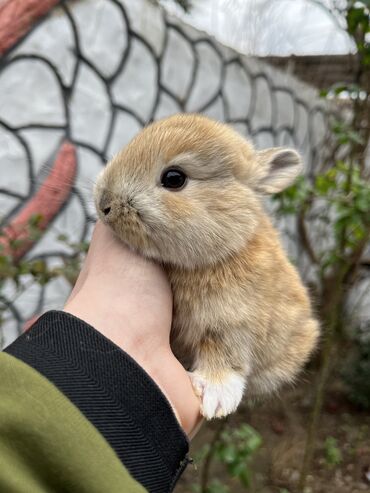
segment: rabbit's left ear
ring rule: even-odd
[[[259,173],[261,173],[258,181],[255,186],[258,191],[271,194],[279,192],[289,186],[301,172],[303,167],[300,155],[295,150],[287,148],[272,148],[267,150],[257,151],[258,169]]]

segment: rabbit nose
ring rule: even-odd
[[[102,213],[106,216],[110,213],[112,206],[112,201],[109,193],[107,192],[103,192],[99,202],[99,207]]]

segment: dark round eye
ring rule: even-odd
[[[187,179],[186,174],[182,170],[174,168],[170,168],[163,172],[161,178],[161,182],[162,186],[168,189],[174,190],[175,189],[180,189],[184,187],[186,183]]]

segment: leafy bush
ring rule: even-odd
[[[216,460],[223,465],[226,470],[227,475],[233,480],[238,480],[241,486],[248,490],[251,485],[252,479],[251,461],[254,455],[260,447],[262,443],[262,439],[255,429],[245,423],[236,429],[228,425],[226,420],[221,423],[211,443],[204,446],[197,455],[197,463],[202,462],[201,485],[194,485],[194,491],[198,493],[226,493],[231,491],[227,485],[221,483],[216,479],[210,479],[211,466],[214,460]]]
[[[342,454],[340,449],[338,446],[337,440],[333,437],[327,437],[326,441],[325,442],[325,457],[326,461],[329,466],[335,466],[339,465],[342,461]]]
[[[24,245],[37,242],[41,237],[43,233],[41,226],[42,220],[42,216],[35,214],[26,225],[27,235],[16,239],[9,237],[6,228],[0,229],[0,331],[2,326],[6,322],[5,314],[8,310],[9,306],[24,292],[34,284],[45,285],[57,277],[63,277],[73,286],[76,280],[80,270],[82,261],[89,245],[85,242],[79,243],[73,243],[64,235],[60,235],[58,239],[63,245],[68,246],[70,251],[69,255],[63,258],[58,266],[50,267],[45,259],[41,258],[30,259],[22,256],[19,258],[18,252],[23,249]],[[10,285],[12,288],[12,300],[7,299],[6,292]],[[1,331],[0,333],[0,346],[1,344]]]

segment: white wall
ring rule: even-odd
[[[232,124],[242,134],[251,136],[258,147],[278,145],[293,145],[302,152],[308,167],[315,165],[325,140],[327,125],[325,109],[314,90],[258,60],[243,56],[221,45],[203,33],[185,25],[173,18],[165,18],[163,12],[147,0],[81,0],[56,9],[25,38],[5,59],[0,70],[0,214],[7,222],[36,191],[38,185],[43,179],[62,138],[67,138],[77,145],[78,175],[71,198],[42,239],[30,253],[31,258],[42,255],[55,262],[65,249],[56,238],[61,233],[67,234],[73,242],[88,239],[94,218],[91,190],[95,178],[105,161],[127,143],[146,122],[181,111],[201,112]],[[21,319],[16,323],[13,318],[5,328],[6,342],[12,339],[25,320],[45,309],[60,308],[70,288],[64,280],[56,280],[44,289],[34,286],[12,302]],[[6,295],[12,299],[10,287]]]

